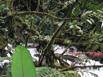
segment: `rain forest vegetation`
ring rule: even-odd
[[[15,47],[21,44],[24,44],[26,48],[27,46],[27,44],[32,42],[33,43],[37,43],[41,46],[38,46],[38,50],[41,54],[40,58],[38,63],[35,64],[38,66],[42,66],[42,63],[45,58],[46,62],[46,65],[51,67],[55,67],[55,60],[58,59],[59,59],[59,57],[55,55],[53,49],[52,45],[56,44],[63,45],[68,47],[71,46],[75,46],[81,51],[86,52],[91,50],[100,51],[102,52],[103,50],[103,1],[101,0],[0,0],[0,50],[1,50],[4,52],[0,52],[0,54],[5,55],[5,53],[6,53],[4,49],[7,44],[9,43],[13,45],[13,47]],[[44,77],[48,77],[50,76],[46,76],[43,73]],[[49,68],[52,70],[57,70],[55,69]],[[40,75],[42,76],[42,74],[38,74]],[[54,76],[52,77],[56,77],[58,76]],[[63,77],[62,74],[61,77]]]

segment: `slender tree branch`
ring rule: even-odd
[[[66,20],[75,19],[76,20],[80,18],[76,17],[78,18],[65,18],[67,17],[64,18],[58,17],[49,13],[45,12],[41,12],[33,11],[23,11],[17,12],[16,10],[16,12],[12,14],[12,16],[21,15],[19,16],[26,15],[36,15],[34,14],[41,15],[46,15],[55,19],[60,20]]]
[[[59,27],[57,29],[51,39],[50,42],[49,42],[44,50],[45,53],[51,46],[54,42],[56,37],[61,30],[65,25],[66,22],[64,21],[62,25]]]
[[[43,61],[44,57],[49,50],[51,49],[51,45],[54,43],[55,39],[61,30],[65,25],[66,21],[64,21],[62,25],[60,25],[54,33],[54,34],[49,42],[43,51],[43,55],[40,59],[39,61],[39,65],[41,65],[42,61]]]

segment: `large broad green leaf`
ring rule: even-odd
[[[33,64],[32,58],[30,54],[26,48],[22,46],[17,46],[15,50],[15,53],[13,54],[12,61],[11,71],[12,73],[12,77],[35,77],[36,73],[35,75],[36,71],[35,73],[35,68]]]

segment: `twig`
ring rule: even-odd
[[[49,13],[45,12],[41,12],[33,11],[23,11],[17,12],[16,10],[16,12],[12,14],[12,16],[21,15],[21,16],[24,15],[36,15],[34,14],[41,15],[46,15],[58,20],[66,20],[75,19],[76,20],[81,18],[76,17],[78,18],[65,18],[67,17],[64,18],[58,17]]]
[[[59,27],[57,29],[49,42],[43,51],[43,55],[40,60],[39,62],[40,66],[43,60],[45,55],[46,55],[47,51],[49,51],[51,49],[51,45],[54,43],[55,39],[55,38],[61,30],[65,25],[66,21],[64,21],[62,25]]]

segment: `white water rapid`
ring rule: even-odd
[[[103,67],[99,68],[88,68],[82,69],[78,69],[78,73],[79,73],[81,77],[103,77]]]
[[[85,66],[87,67],[83,68],[78,68],[77,70],[81,77],[103,77],[103,64],[102,64],[97,61],[91,60],[87,60],[90,62],[85,63]],[[79,66],[81,66],[80,64]]]
[[[81,77],[103,77],[103,64],[102,64],[98,61],[93,60],[89,59],[87,61],[85,60],[81,63],[83,64],[75,64],[75,66],[80,67],[76,69],[78,70],[77,71]],[[55,53],[59,53],[59,54],[63,53],[64,50],[65,52],[65,47],[63,46],[56,45],[58,46],[54,46]],[[81,58],[84,59],[82,58],[87,59],[81,56],[79,57]],[[68,61],[69,64],[72,62]],[[79,68],[81,67],[83,67],[83,68]],[[66,52],[65,54],[67,54]],[[85,61],[86,61],[86,62],[85,63]]]

